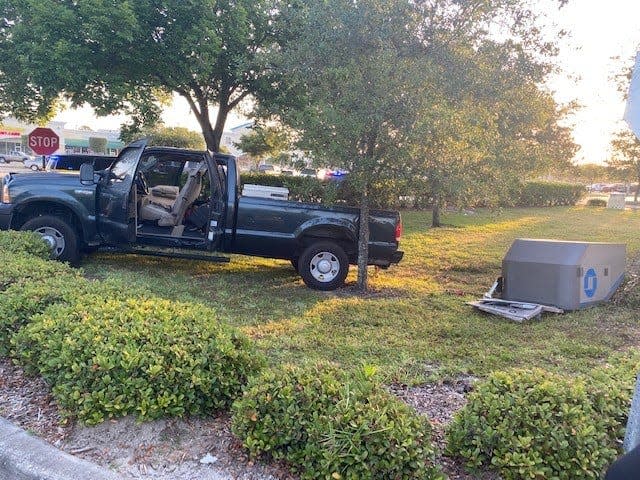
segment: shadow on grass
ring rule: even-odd
[[[130,255],[97,254],[86,259],[82,266],[88,277],[104,280],[115,280],[127,285],[129,294],[140,292],[176,301],[190,301],[207,305],[218,313],[222,321],[237,326],[263,324],[279,319],[299,316],[329,295],[308,289],[288,262],[235,256],[229,264],[220,264],[194,260],[169,259]]]

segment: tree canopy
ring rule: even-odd
[[[150,145],[171,146],[171,147],[201,150],[206,148],[202,135],[198,132],[181,127],[167,127],[159,125],[152,128],[143,128],[140,133],[148,139]],[[134,140],[135,134],[128,138],[122,138],[126,142]]]
[[[424,87],[428,93],[418,97],[418,114],[409,139],[411,163],[418,184],[430,194],[433,200],[433,226],[439,226],[439,209],[446,204],[461,206],[471,203],[495,204],[518,189],[522,181],[532,176],[562,167],[570,168],[575,146],[568,128],[558,125],[565,112],[555,102],[551,94],[538,85],[548,67],[523,53],[518,45],[510,42],[498,43],[486,37],[480,47],[473,48],[477,40],[466,43],[446,45],[450,68],[435,70],[429,84]]]
[[[265,126],[257,125],[252,128],[250,132],[242,136],[239,141],[233,144],[238,148],[253,158],[257,164],[266,157],[277,158],[286,151],[290,149],[291,143],[289,136],[285,130],[279,127],[273,126]]]
[[[285,30],[279,28],[278,0],[168,0],[161,2],[154,0],[118,1],[88,0],[74,2],[63,0],[4,0],[0,10],[0,111],[9,112],[22,119],[44,118],[51,115],[62,97],[75,106],[89,103],[101,114],[124,112],[132,115],[132,122],[124,133],[154,124],[161,110],[161,103],[172,91],[185,98],[199,122],[208,148],[218,150],[225,122],[230,111],[249,95],[269,84],[271,74],[263,56],[286,34]],[[215,107],[217,111],[213,120],[210,113]]]

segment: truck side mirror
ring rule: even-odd
[[[94,179],[95,174],[93,164],[89,163],[83,163],[80,168],[80,180],[81,184],[86,185],[95,183],[95,177]]]

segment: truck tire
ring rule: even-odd
[[[343,285],[349,270],[349,264],[347,255],[339,245],[329,241],[321,241],[314,243],[304,250],[298,261],[298,272],[307,286],[313,289],[327,291],[334,290]]]
[[[0,163],[4,164],[5,162],[6,164],[6,159],[4,157],[0,157]]]
[[[73,265],[78,265],[80,258],[80,254],[78,244],[78,235],[75,229],[65,221],[57,217],[48,215],[34,217],[22,225],[21,230],[29,230],[40,234],[51,249],[51,257],[57,260],[67,262]]]

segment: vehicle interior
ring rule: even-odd
[[[207,235],[207,230],[212,207],[221,191],[219,180],[215,177],[213,189],[206,159],[200,154],[165,152],[151,152],[143,154],[134,180],[137,218],[137,235],[169,236],[176,237],[203,238]]]

